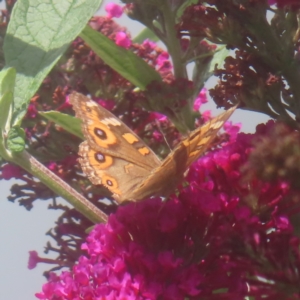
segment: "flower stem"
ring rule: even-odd
[[[108,216],[93,204],[75,190],[69,185],[38,161],[26,151],[18,153],[9,154],[7,151],[3,151],[3,146],[1,146],[0,155],[5,159],[19,165],[23,168],[28,172],[33,175],[53,191],[66,200],[77,210],[81,213],[91,221],[95,223],[106,222],[108,218]]]

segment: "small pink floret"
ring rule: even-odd
[[[131,40],[127,37],[126,33],[122,32],[119,32],[116,34],[115,41],[117,45],[126,49],[128,49],[131,45],[132,44]]]
[[[123,12],[123,8],[121,6],[111,2],[105,6],[105,10],[107,13],[107,17],[110,18],[118,18],[122,16]]]

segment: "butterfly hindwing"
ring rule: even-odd
[[[115,199],[120,202],[128,199],[133,190],[137,188],[143,179],[149,176],[149,171],[120,158],[111,156],[106,154],[104,155],[91,148],[87,141],[85,141],[79,145],[79,161],[83,171],[91,182],[96,185],[101,184],[107,187],[112,193]]]

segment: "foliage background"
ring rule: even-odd
[[[45,281],[42,274],[45,270],[50,269],[48,265],[39,264],[34,270],[27,270],[28,251],[35,250],[42,255],[44,246],[49,239],[45,234],[54,224],[61,212],[47,209],[48,203],[41,201],[36,201],[34,207],[29,213],[22,207],[7,201],[10,187],[14,182],[12,180],[8,182],[2,180],[0,183],[1,198],[0,205],[1,216],[0,221],[0,235],[1,243],[0,262],[1,268],[0,295],[0,299],[21,299],[25,300],[34,299],[34,293],[40,290],[42,285]],[[256,124],[267,122],[268,117],[260,114],[238,110],[231,119],[234,122],[243,122],[242,132],[254,132]],[[141,31],[143,27],[139,24],[130,20],[125,15],[121,18],[114,21],[128,28],[133,37]],[[211,109],[214,115],[220,113],[220,110],[215,110],[215,103],[209,103],[205,105],[205,109]],[[114,2],[120,4],[119,1],[113,1],[105,0],[97,14],[100,15],[105,15],[104,7],[109,2]],[[214,85],[217,80],[211,79],[207,84],[208,87]],[[0,3],[0,9],[4,9],[4,3]]]

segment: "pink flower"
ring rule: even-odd
[[[152,136],[157,142],[161,142],[163,141],[163,137],[162,133],[156,130],[155,130],[152,135]]]
[[[202,104],[204,104],[208,102],[207,97],[207,89],[205,88],[203,88],[200,92],[194,103],[193,109],[195,110],[193,111],[199,111],[200,108]]]
[[[224,124],[223,128],[228,135],[229,135],[230,139],[230,141],[236,140],[238,134],[242,126],[242,124],[240,123],[233,123],[229,121]]]
[[[35,251],[29,251],[30,257],[28,263],[28,269],[31,269],[35,268],[38,262],[38,253]]]
[[[211,111],[210,110],[206,110],[208,111],[201,112],[201,116],[203,120],[205,123],[212,119]]]
[[[118,18],[122,16],[123,12],[123,8],[119,5],[116,4],[112,2],[110,2],[105,6],[105,10],[107,13],[107,18],[111,18],[115,17]]]
[[[151,112],[150,115],[150,119],[152,119],[152,120],[156,119],[160,122],[164,122],[167,121],[167,117],[164,115],[160,113],[156,112]]]
[[[22,169],[19,167],[15,165],[9,164],[7,164],[3,166],[1,170],[2,171],[1,176],[3,179],[8,180],[12,179],[13,178],[21,178],[22,176]]]
[[[279,182],[264,182],[255,177],[242,181],[242,170],[253,147],[253,140],[267,135],[272,125],[260,126],[257,133],[252,135],[236,134],[236,129],[227,131],[233,133],[233,137],[221,147],[217,147],[192,165],[186,179],[185,187],[180,187],[176,195],[171,196],[164,202],[159,198],[153,198],[119,207],[116,213],[110,215],[108,223],[96,225],[81,248],[88,254],[81,256],[74,268],[57,276],[53,275],[43,287],[43,291],[35,295],[40,299],[58,300],[79,299],[136,299],[140,300],[153,299],[220,299],[243,299],[247,297],[258,298],[262,295],[271,299],[285,299],[283,291],[298,287],[299,281],[298,275],[300,262],[299,239],[295,234],[290,219],[293,214],[293,201],[288,202],[290,189],[287,183]],[[216,297],[216,291],[222,291],[220,296]],[[280,282],[280,286],[274,285],[273,282]]]
[[[37,252],[35,251],[29,251],[28,269],[33,269],[38,265],[36,264],[43,262],[41,263],[56,264],[59,262],[53,259],[43,258],[39,257]]]
[[[150,52],[154,50],[156,47],[157,46],[156,43],[148,39],[147,39],[143,41],[142,46]]]
[[[34,118],[36,117],[38,112],[37,113],[36,105],[32,103],[30,103],[28,107],[27,114],[28,117],[33,119]]]
[[[131,40],[127,37],[126,33],[122,32],[119,32],[116,34],[115,41],[117,45],[126,49],[130,48],[131,44],[132,44]]]
[[[115,107],[115,102],[114,100],[110,100],[98,99],[99,100],[95,99],[96,102],[108,110],[112,111],[111,110]]]
[[[57,168],[57,163],[55,162],[49,162],[47,165],[48,169],[50,169],[53,173]]]
[[[171,71],[172,69],[172,64],[169,59],[169,53],[165,51],[164,51],[157,57],[156,62],[158,71],[160,71],[162,73],[167,73]]]
[[[57,108],[56,109],[57,111],[61,111],[65,109],[67,109],[71,107],[72,107],[72,106],[69,100],[69,96],[68,94],[65,98],[65,102],[62,104]]]

